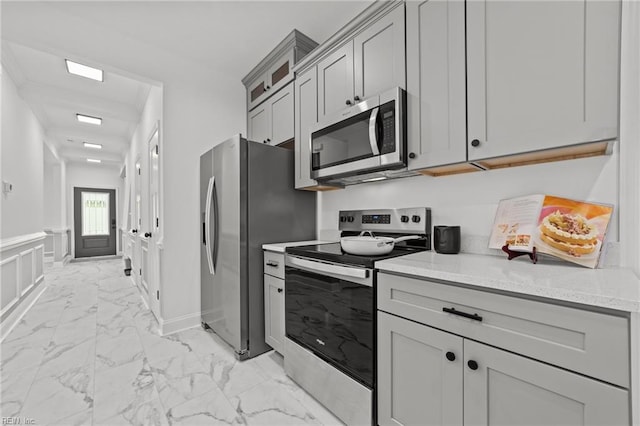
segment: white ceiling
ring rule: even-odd
[[[116,164],[122,163],[155,75],[141,75],[139,62],[144,62],[144,51],[127,51],[126,46],[105,44],[105,40],[133,40],[132,44],[149,46],[169,57],[176,57],[240,81],[273,47],[295,28],[321,43],[369,5],[372,1],[149,1],[132,2],[98,1],[39,2],[1,1],[2,62],[17,84],[21,94],[41,121],[50,140],[64,159],[85,161],[88,155]],[[64,64],[65,56],[73,60],[105,69],[105,81],[101,83],[68,74]],[[75,113],[103,117],[103,126],[77,123]],[[82,141],[104,144],[100,153],[82,147]],[[88,52],[93,43],[102,48],[89,58],[81,56],[74,52]],[[108,63],[109,58],[117,57],[120,61],[118,66]],[[122,66],[129,57],[130,69]],[[146,67],[153,69],[153,62]]]

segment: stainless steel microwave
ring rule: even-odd
[[[311,159],[311,178],[322,180],[365,173],[372,171],[402,168],[406,166],[406,143],[405,139],[406,129],[406,96],[404,90],[398,87],[366,99],[347,110],[324,120],[310,129]]]

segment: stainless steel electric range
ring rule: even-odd
[[[344,253],[339,242],[286,248],[285,277],[285,370],[288,375],[347,424],[375,424],[376,320],[376,275],[375,262],[420,251],[429,250],[431,245],[431,213],[429,208],[409,208],[353,211],[339,211],[339,227],[342,237],[356,235],[363,231],[371,231],[377,236],[399,237],[409,235],[420,235],[420,239],[405,241],[396,244],[390,253],[379,256],[361,256]]]

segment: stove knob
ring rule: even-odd
[[[354,217],[352,216],[350,216],[347,218],[348,222],[352,222],[354,221]]]
[[[346,221],[346,217],[342,216],[340,218],[340,222],[344,222]]]
[[[413,215],[412,218],[412,222],[417,223],[419,223],[421,219],[420,216],[416,215]]]
[[[408,222],[409,222],[409,217],[405,215],[402,215],[401,218],[401,222],[405,223]]]

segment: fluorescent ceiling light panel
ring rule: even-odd
[[[97,125],[101,125],[102,121],[102,119],[97,117],[88,116],[80,114],[76,114],[77,119],[79,122]]]
[[[103,72],[102,70],[84,65],[65,59],[67,70],[69,73],[98,81],[103,82]]]
[[[87,158],[87,162],[94,163],[101,163],[101,160],[97,159],[95,159]]]
[[[376,178],[372,178],[361,181],[363,182],[370,182],[379,181],[387,179],[386,177],[374,177]]]
[[[98,149],[102,149],[102,145],[100,144],[96,144],[92,143],[84,142],[84,147],[89,148]]]

